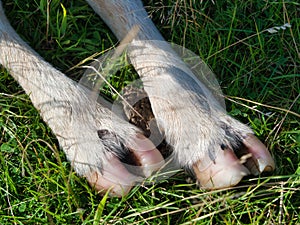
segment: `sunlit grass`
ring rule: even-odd
[[[214,71],[226,96],[228,113],[243,122],[250,125],[261,140],[265,141],[276,161],[276,171],[269,176],[245,178],[239,186],[220,191],[210,191],[199,190],[193,179],[183,172],[169,179],[150,186],[133,188],[129,195],[121,199],[106,199],[100,196],[89,187],[85,179],[77,177],[71,168],[50,129],[44,124],[28,98],[18,85],[4,69],[0,70],[0,224],[7,224],[296,224],[300,223],[300,132],[299,128],[300,98],[300,62],[299,47],[300,31],[299,4],[295,1],[284,2],[274,1],[213,1],[202,1],[169,1],[144,1],[148,11],[153,14],[153,19],[168,41],[183,45],[200,56]],[[7,1],[3,3],[11,22],[22,37],[40,54],[48,61],[77,81],[84,71],[79,67],[69,70],[92,55],[100,53],[117,44],[116,39],[105,25],[84,1],[62,1],[54,0],[48,5],[46,0],[37,1],[23,0]],[[292,27],[270,34],[267,29],[285,24],[290,23]]]

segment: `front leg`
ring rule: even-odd
[[[148,17],[139,0],[106,1],[102,0],[86,0],[103,19],[120,40],[136,25],[140,26],[140,31],[130,45],[129,56],[132,63],[139,74],[144,84],[144,88],[148,95],[151,103],[152,109],[160,130],[165,136],[166,140],[174,149],[175,157],[181,166],[193,170],[202,186],[209,188],[220,188],[235,185],[246,175],[251,173],[256,175],[264,171],[272,171],[275,167],[273,159],[266,148],[253,134],[251,129],[228,116],[207,88],[200,82],[171,49],[168,43],[164,42],[162,37]]]
[[[90,98],[90,93],[83,87],[74,82],[52,66],[46,62],[23,41],[13,29],[6,18],[0,0],[0,62],[19,83],[29,96],[33,104],[40,112],[43,119],[49,126],[58,139],[60,145],[66,154],[74,169],[78,174],[87,178],[90,184],[99,191],[105,191],[110,190],[111,195],[121,196],[129,192],[132,186],[146,177],[150,176],[152,172],[160,168],[164,161],[161,155],[152,143],[142,135],[140,130],[116,116],[109,110]],[[122,160],[128,155],[132,156],[134,162],[137,168],[142,170],[136,174],[129,172]]]
[[[148,95],[156,121],[160,130],[164,135],[167,141],[174,149],[175,157],[181,166],[194,172],[203,187],[208,188],[221,188],[235,185],[246,175],[252,174],[257,175],[265,171],[272,171],[275,167],[274,162],[269,152],[266,148],[253,134],[250,128],[227,115],[225,111],[215,97],[207,87],[196,78],[194,74],[190,69],[171,48],[167,42],[159,41],[133,41],[129,47],[129,53],[131,61],[141,78],[144,84],[144,88]],[[207,73],[206,76],[212,75],[208,67],[204,65],[200,68]]]

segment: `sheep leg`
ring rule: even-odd
[[[166,43],[148,16],[140,0],[86,0],[107,24],[120,41],[135,25],[141,29],[129,46],[129,57],[144,84],[144,88],[148,95],[159,129],[165,136],[166,140],[174,149],[175,158],[182,167],[192,169],[203,187],[208,188],[221,188],[235,185],[246,175],[251,173],[256,175],[265,171],[271,171],[276,167],[268,150],[253,134],[250,128],[227,115],[211,93],[193,74],[190,70],[171,49],[170,45]]]
[[[151,142],[142,135],[140,130],[114,115],[111,111],[90,99],[90,94],[88,90],[74,82],[59,71],[46,62],[25,43],[11,27],[5,15],[0,0],[0,62],[19,83],[29,96],[34,106],[39,110],[42,117],[52,130],[75,170],[78,174],[87,178],[90,184],[100,191],[110,190],[111,194],[117,196],[121,196],[127,193],[136,182],[140,182],[143,178],[129,172],[120,160],[122,155],[126,155],[129,151],[133,154],[137,162],[142,169],[143,177],[149,177],[151,173],[159,168],[163,162],[162,156]]]

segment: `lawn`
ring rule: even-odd
[[[236,187],[215,191],[200,190],[194,179],[183,171],[168,179],[149,186],[136,186],[125,198],[107,198],[99,195],[89,187],[85,179],[77,177],[59,147],[56,139],[30,102],[28,97],[5,69],[0,66],[0,224],[173,224],[300,224],[300,51],[300,18],[298,1],[262,1],[258,0],[224,1],[161,0],[157,1],[143,1],[157,26],[167,40],[183,46],[200,56],[213,70],[226,97],[227,112],[244,123],[250,125],[260,139],[266,143],[276,162],[276,169],[274,173],[257,177],[247,177]],[[3,4],[10,22],[20,35],[27,42],[45,59],[74,80],[78,80],[85,70],[81,67],[88,57],[99,54],[117,44],[117,40],[103,22],[83,0],[50,1],[44,0],[3,0]]]

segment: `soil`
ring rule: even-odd
[[[137,87],[139,88],[133,87],[124,87],[122,95],[125,101],[122,101],[123,107],[124,112],[128,119],[130,123],[131,123],[138,127],[143,131],[145,136],[149,138],[150,135],[155,137],[162,135],[155,121],[155,117],[152,110],[150,101],[146,93],[143,88]],[[172,152],[172,147],[166,143],[164,138],[163,141],[156,147],[160,151],[164,158],[169,157]]]

